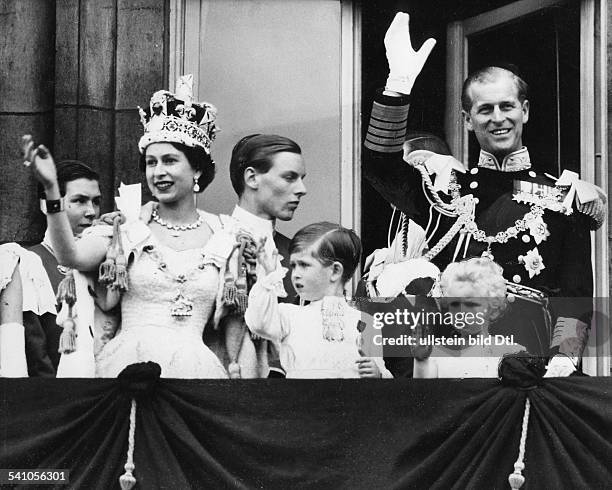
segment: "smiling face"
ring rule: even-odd
[[[500,161],[507,155],[522,148],[522,141],[523,125],[529,120],[529,100],[519,101],[517,85],[510,74],[500,72],[491,80],[473,83],[468,89],[472,105],[469,112],[463,111],[464,116],[468,130],[473,131],[482,149],[496,156]]]
[[[314,244],[304,249],[292,253],[290,257],[291,280],[294,287],[301,299],[308,301],[316,301],[321,299],[325,296],[334,294],[336,284],[338,280],[337,273],[337,267],[332,264],[328,266],[324,265],[314,254],[315,253]]]
[[[145,149],[145,170],[147,183],[152,194],[161,203],[172,203],[193,198],[194,178],[199,178],[201,172],[194,170],[183,152],[169,143],[152,143]]]
[[[77,236],[93,224],[93,220],[98,218],[100,214],[100,204],[101,196],[98,181],[84,178],[81,178],[66,182],[64,199],[65,203],[65,208],[73,234]]]
[[[276,219],[287,221],[292,219],[295,211],[299,205],[301,199],[307,192],[303,181],[305,177],[305,164],[301,155],[289,152],[278,152],[271,157],[272,165],[266,173],[260,173],[252,169],[247,171],[246,185],[255,190],[254,197],[254,203],[255,207],[254,214],[265,219]]]

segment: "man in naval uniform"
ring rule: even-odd
[[[526,300],[507,321],[521,326],[519,341],[535,354],[545,355],[561,353],[570,370],[578,364],[587,339],[593,293],[590,230],[599,227],[605,216],[605,197],[597,188],[579,180],[575,174],[565,172],[559,180],[536,173],[522,140],[523,126],[529,119],[529,103],[526,83],[512,71],[499,67],[486,67],[472,74],[464,83],[462,99],[463,115],[468,130],[473,131],[481,147],[479,162],[466,172],[452,157],[423,151],[422,136],[405,140],[411,89],[435,43],[433,39],[427,40],[419,51],[414,51],[410,42],[407,14],[398,13],[388,30],[385,39],[390,72],[385,89],[376,96],[366,137],[363,169],[365,177],[382,196],[426,230],[429,249],[425,256],[442,269],[452,261],[471,256],[487,255],[501,265],[510,289]],[[542,325],[550,313],[552,332]]]

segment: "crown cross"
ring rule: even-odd
[[[189,147],[200,147],[210,154],[210,148],[218,130],[215,122],[217,114],[217,110],[213,105],[206,102],[198,103],[193,101],[193,75],[186,75],[179,78],[174,94],[166,90],[161,90],[154,93],[146,110],[139,107],[140,120],[144,128],[144,133],[139,142],[139,149],[142,154],[149,144],[159,142],[181,143]]]

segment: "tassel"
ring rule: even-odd
[[[112,285],[112,288],[124,292],[128,290],[127,269],[127,258],[123,253],[119,253],[116,260],[115,275],[115,280]]]
[[[59,304],[65,303],[68,307],[68,316],[62,323],[62,332],[59,341],[58,352],[62,354],[68,354],[76,351],[76,324],[73,318],[73,313],[72,309],[76,301],[76,289],[73,271],[69,270],[58,286],[56,298]]]
[[[127,258],[123,248],[121,235],[119,225],[121,217],[117,216],[114,221],[114,233],[117,237],[116,255],[115,262],[115,279],[112,287],[119,290],[120,292],[124,292],[128,290],[127,269]]]
[[[235,283],[236,287],[236,299],[235,301],[237,313],[243,315],[246,311],[248,300],[247,267],[244,258],[244,251],[247,243],[246,240],[242,240],[239,251],[238,262],[238,276]]]
[[[510,474],[508,478],[511,489],[516,490],[521,488],[525,481],[525,477],[520,473],[524,468],[524,464],[515,463],[515,471],[511,474]]]
[[[228,372],[230,380],[231,379],[239,379],[241,378],[240,365],[236,362],[231,362],[228,367]]]
[[[132,398],[129,422],[130,421],[128,436],[128,448],[126,465],[124,465],[125,473],[119,477],[119,480],[122,490],[130,490],[136,485],[136,478],[132,475],[135,468],[133,456],[135,445],[135,433],[136,417],[137,403],[135,399]]]
[[[59,284],[56,296],[56,299],[59,304],[64,303],[71,307],[75,304],[76,300],[76,289],[74,277],[72,269],[68,271],[65,276]]]
[[[72,306],[69,306],[68,318],[62,322],[62,332],[60,336],[59,343],[58,352],[62,354],[68,354],[74,352],[76,349],[76,324],[72,317]]]
[[[114,283],[116,272],[116,268],[113,256],[109,249],[107,253],[106,260],[100,265],[99,270],[99,282],[107,286]]]
[[[237,279],[236,284],[235,313],[240,315],[244,315],[246,311],[248,305],[248,301],[247,282],[246,274],[242,275]]]
[[[125,464],[126,474],[121,475],[119,479],[122,490],[131,490],[135,486],[136,482],[136,478],[132,475],[131,471],[134,469],[134,465],[129,465]]]
[[[236,281],[236,297],[235,301],[236,307],[236,313],[243,315],[246,311],[248,304],[247,278],[246,274],[246,270],[243,265],[243,270]]]
[[[242,347],[247,328],[242,317],[232,314],[224,319],[225,341],[225,346],[228,358],[229,358],[228,372],[231,379],[237,379],[241,378],[241,370],[238,361]]]
[[[233,305],[235,302],[237,292],[235,283],[234,278],[228,268],[225,273],[224,278],[224,282],[223,295],[222,299],[225,306]]]
[[[117,243],[120,231],[119,226],[120,220],[118,216],[113,222],[113,233],[110,244],[107,250],[106,257],[99,268],[99,282],[107,286],[108,287],[115,283],[116,275],[116,260],[118,252],[118,245]]]

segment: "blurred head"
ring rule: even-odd
[[[279,219],[284,221],[291,220],[302,198],[306,193],[306,188],[303,181],[305,177],[305,167],[300,148],[298,144],[288,138],[276,135],[256,134],[242,138],[233,148],[230,166],[230,178],[234,189],[239,198],[240,205],[250,212],[265,219]]]
[[[498,264],[487,258],[477,257],[449,264],[442,273],[440,283],[441,290],[450,311],[455,314],[460,312],[464,314],[470,312],[475,316],[478,321],[466,322],[463,333],[487,333],[489,323],[502,315],[507,305],[506,298],[506,284],[503,274],[503,270]]]
[[[407,155],[414,151],[421,150],[425,150],[444,155],[451,155],[451,151],[446,142],[441,138],[433,133],[416,131],[410,131],[406,134],[403,147],[404,149],[404,154]]]
[[[94,220],[99,217],[101,196],[99,185],[99,174],[82,162],[75,160],[58,161],[57,168],[57,176],[61,195],[64,199],[64,204],[71,228],[74,235],[80,235],[84,230],[92,225]],[[44,192],[39,185],[39,198],[44,199]]]
[[[481,148],[501,159],[506,155],[522,148],[523,125],[529,120],[529,102],[527,98],[528,86],[518,75],[508,69],[497,67],[486,67],[475,72],[468,77],[464,83],[462,95],[462,113],[466,122],[467,129],[474,132]]]
[[[189,147],[180,143],[158,142],[149,144],[140,158],[140,169],[145,172],[147,183],[152,194],[161,203],[168,203],[187,198],[192,198],[194,191],[194,185],[197,181],[199,187],[198,192],[202,192],[214,179],[215,166],[210,156],[202,147]]]
[[[354,232],[339,225],[327,222],[321,222],[309,225],[299,230],[291,241],[289,248],[292,282],[297,292],[303,300],[315,301],[342,288],[347,281],[351,278],[359,262],[362,249],[360,240]]]

